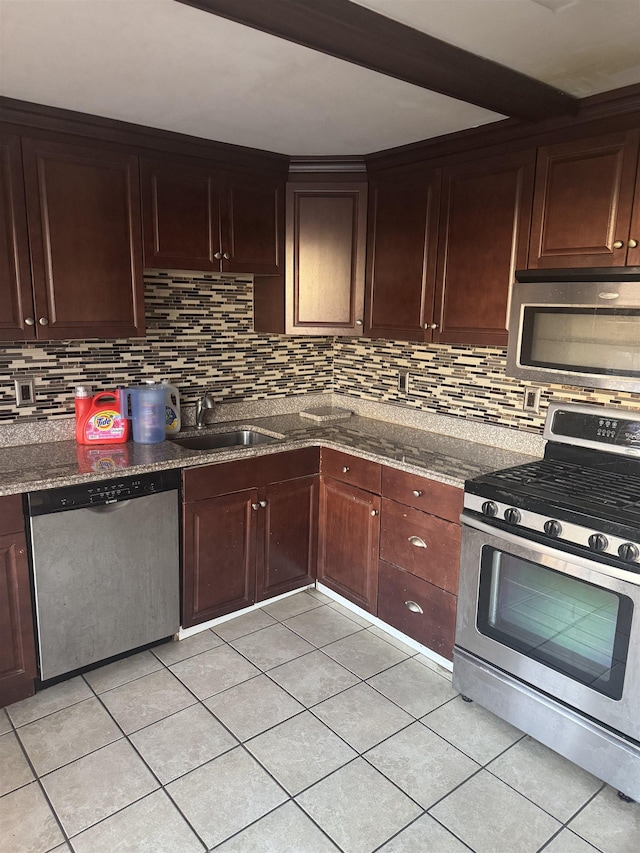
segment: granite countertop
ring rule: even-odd
[[[468,479],[490,471],[531,461],[535,457],[425,430],[358,416],[342,420],[311,421],[295,413],[216,424],[199,431],[185,430],[180,435],[185,436],[252,428],[266,433],[277,439],[272,443],[254,446],[203,451],[186,450],[169,440],[149,445],[132,443],[95,446],[78,445],[73,441],[59,441],[0,448],[0,495],[41,490],[90,481],[165,469],[190,467],[318,445],[346,452],[459,487]]]

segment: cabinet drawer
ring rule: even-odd
[[[321,472],[333,478],[350,484],[369,492],[380,494],[381,476],[381,466],[376,463],[341,452],[323,448],[321,454]]]
[[[444,519],[457,523],[463,507],[463,490],[434,480],[389,467],[384,466],[382,470],[382,496],[432,514]]]
[[[460,547],[460,527],[409,507],[394,502],[383,498],[381,514],[380,558],[397,566],[456,595],[458,586]]]
[[[457,600],[456,596],[381,560],[379,564],[378,577],[378,617],[428,648],[451,661],[454,641]]]
[[[24,529],[23,504],[21,495],[18,494],[0,497],[0,535],[22,532]]]

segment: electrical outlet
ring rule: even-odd
[[[540,397],[541,389],[537,388],[525,388],[523,398],[523,403],[522,407],[524,411],[539,413],[540,409]]]
[[[409,370],[399,370],[398,375],[397,387],[399,392],[403,393],[408,394],[409,390]]]
[[[25,376],[23,377],[14,377],[14,382],[16,401],[18,407],[35,405],[35,381],[33,376]]]

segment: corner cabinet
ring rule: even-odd
[[[183,475],[183,627],[189,627],[248,606],[256,602],[313,583],[315,576],[317,537],[318,449],[301,450],[186,470]]]
[[[6,706],[33,694],[36,674],[36,661],[29,572],[21,495],[0,497],[0,707]]]
[[[367,183],[293,182],[286,185],[286,246],[284,279],[257,281],[255,287],[255,331],[309,335],[363,335],[367,197]]]
[[[640,177],[638,173],[639,130],[624,132],[543,147],[538,152],[532,228],[528,267],[533,268],[602,267],[632,266],[640,264]]]
[[[377,611],[377,568],[380,521],[380,465],[342,453],[323,448],[321,456],[321,471],[318,580],[334,591],[365,610],[375,615]]]
[[[27,138],[22,140],[24,176],[32,275],[33,307],[25,318],[21,337],[25,339],[123,338],[144,335],[144,302],[138,161],[136,156],[95,144]]]
[[[267,175],[225,171],[211,163],[176,158],[166,159],[141,158],[141,171],[145,266],[160,269],[184,269],[275,276],[283,273],[284,181]]]

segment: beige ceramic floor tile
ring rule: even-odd
[[[229,646],[225,645],[203,653],[171,666],[170,669],[201,701],[215,694],[258,675],[260,671]]]
[[[153,648],[152,651],[156,657],[168,666],[220,645],[224,642],[210,630],[206,630],[182,640],[168,642]]]
[[[163,668],[162,670],[148,675],[101,694],[102,701],[124,731],[128,734],[196,703],[196,699],[171,672]]]
[[[326,699],[357,683],[359,679],[343,667],[319,650],[303,657],[282,665],[269,671],[269,676],[302,703],[308,707]]]
[[[81,676],[68,680],[47,688],[26,699],[12,705],[6,709],[13,723],[17,727],[27,724],[35,720],[89,698],[93,697],[93,693]]]
[[[640,845],[640,803],[626,803],[619,799],[616,791],[607,785],[568,825],[571,830],[596,847],[604,853],[637,853]]]
[[[315,647],[304,640],[284,625],[278,622],[271,626],[232,641],[231,645],[245,657],[262,670],[267,670],[313,651]]]
[[[304,813],[296,804],[291,801],[281,806],[220,846],[216,848],[216,853],[248,853],[248,851],[260,851],[260,853],[338,853],[338,849]]]
[[[262,609],[258,609],[234,618],[215,626],[214,630],[217,635],[227,642],[233,640],[274,624],[276,621],[269,613]]]
[[[95,692],[99,694],[112,689],[158,670],[162,669],[162,663],[148,650],[135,655],[127,657],[86,673],[84,677]]]
[[[0,797],[5,794],[18,788],[32,781],[34,777],[17,738],[13,731],[0,736]]]
[[[0,798],[0,837],[3,851],[14,853],[44,853],[64,841],[64,837],[56,820],[42,792],[38,783],[34,782]]]
[[[415,717],[421,717],[458,695],[449,682],[418,662],[414,658],[410,658],[368,680],[369,684]]]

